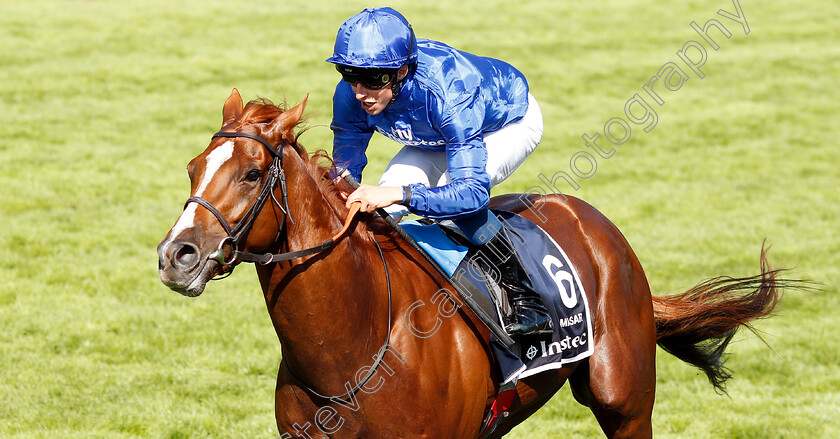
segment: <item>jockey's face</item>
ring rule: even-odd
[[[356,99],[360,101],[362,107],[368,114],[373,115],[379,114],[389,103],[393,96],[393,91],[389,85],[379,89],[373,89],[369,88],[359,81],[356,84],[352,85],[352,89],[355,94]]]
[[[391,82],[380,88],[376,89],[366,86],[362,81],[351,84],[352,89],[355,94],[356,99],[360,101],[362,107],[368,114],[373,115],[378,114],[384,110],[393,98],[392,82]],[[398,72],[398,79],[401,80],[408,74],[408,67],[404,66]]]

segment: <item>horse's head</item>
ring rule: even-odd
[[[250,102],[245,108],[238,92],[235,88],[224,105],[222,129],[213,138],[205,151],[190,161],[187,167],[191,183],[191,195],[183,212],[157,249],[159,257],[159,272],[162,282],[171,289],[187,296],[197,296],[202,293],[207,282],[217,275],[230,270],[237,262],[233,256],[235,251],[261,252],[273,244],[283,226],[286,216],[283,208],[285,185],[282,175],[283,155],[291,152],[282,146],[295,143],[294,129],[300,121],[306,100],[288,111],[265,102]]]

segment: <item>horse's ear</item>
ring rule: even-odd
[[[266,126],[265,133],[267,137],[277,143],[281,138],[291,143],[295,139],[294,128],[300,121],[305,107],[308,100],[308,93],[303,101],[294,107],[281,113],[277,118]]]
[[[235,87],[223,106],[223,121],[222,126],[228,124],[241,114],[243,107],[243,101],[237,89]]]

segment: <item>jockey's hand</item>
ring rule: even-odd
[[[369,213],[374,211],[379,208],[383,208],[402,201],[403,195],[403,187],[385,187],[362,184],[346,198],[346,206],[349,207],[352,203],[357,201],[361,202],[360,211]]]

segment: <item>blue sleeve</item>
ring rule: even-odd
[[[333,119],[330,127],[334,134],[333,153],[333,159],[337,166],[348,169],[355,179],[360,182],[363,169],[367,164],[366,150],[374,130],[368,124],[366,114],[357,100],[350,86],[342,80],[337,86],[333,98]]]
[[[484,112],[483,103],[476,94],[465,94],[449,107],[441,111],[438,121],[440,131],[446,142],[447,163],[451,182],[444,186],[429,188],[419,184],[411,184],[411,197],[409,201],[409,210],[416,214],[435,219],[456,219],[472,215],[488,206],[490,195],[490,177],[486,171],[487,153],[481,129]]]

